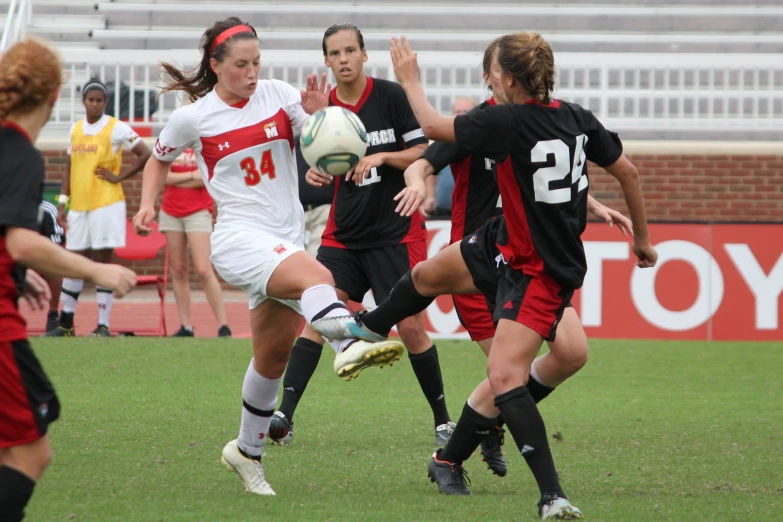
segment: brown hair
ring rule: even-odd
[[[33,111],[50,100],[62,83],[62,62],[56,51],[43,41],[33,38],[28,38],[16,43],[5,52],[0,59],[0,121],[5,120],[9,114],[25,114]]]
[[[554,88],[555,80],[555,70],[553,53],[548,43],[538,32],[522,32],[503,36],[498,41],[498,62],[503,72],[509,74],[516,79],[522,89],[531,97],[543,103],[550,103],[550,95]]]
[[[354,32],[359,44],[360,50],[364,50],[365,46],[364,39],[360,29],[355,25],[348,23],[344,23],[340,24],[336,24],[331,26],[326,30],[322,39],[322,50],[325,57],[327,54],[327,47],[326,42],[327,38],[343,30],[349,30]]]
[[[182,70],[166,62],[161,63],[162,71],[172,79],[162,90],[162,92],[181,90],[186,92],[189,96],[189,100],[193,102],[202,97],[212,90],[217,83],[217,77],[210,65],[210,59],[215,58],[218,62],[222,62],[228,53],[229,43],[241,39],[257,39],[257,33],[252,26],[236,17],[232,17],[217,22],[205,31],[201,39],[200,48],[202,52],[202,58],[199,66],[187,77]],[[213,41],[225,31],[239,25],[246,25],[252,32],[240,32],[231,36],[212,49]]]

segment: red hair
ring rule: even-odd
[[[45,103],[49,102],[62,83],[62,62],[57,52],[44,42],[34,38],[28,38],[13,44],[0,58],[0,121],[5,120],[9,114],[25,114],[33,111]]]

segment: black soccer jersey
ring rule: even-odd
[[[47,237],[57,244],[64,246],[65,240],[65,234],[64,230],[57,221],[58,215],[58,209],[51,203],[45,200],[40,203],[39,207],[40,221],[38,229],[41,235]]]
[[[326,228],[322,237],[322,245],[341,248],[359,249],[385,246],[426,239],[426,229],[421,215],[417,213],[410,217],[402,217],[394,211],[398,202],[393,199],[405,186],[403,171],[385,164],[371,172],[361,185],[335,176],[334,198]],[[367,77],[367,84],[363,94],[355,106],[349,106],[339,101],[336,96],[336,89],[331,92],[330,105],[342,106],[357,114],[366,128],[368,146],[366,155],[388,152],[397,152],[416,145],[429,143],[414,116],[404,91],[400,85],[389,81]]]
[[[17,309],[17,301],[24,282],[25,268],[13,261],[6,247],[6,233],[9,226],[31,229],[37,231],[39,227],[39,205],[42,199],[44,174],[44,163],[41,154],[35,149],[25,131],[17,126],[7,122],[0,125],[0,341],[12,341],[26,338],[26,326]]]
[[[606,130],[591,112],[575,104],[555,100],[548,105],[533,102],[489,107],[456,118],[454,124],[457,143],[462,151],[472,154],[482,154],[497,161],[497,174],[506,222],[506,233],[500,235],[498,246],[506,261],[513,267],[531,275],[547,274],[567,289],[581,288],[586,270],[585,256],[580,236],[586,226],[586,205],[588,181],[586,159],[603,167],[613,164],[622,155],[622,145],[617,135]]]
[[[480,155],[469,155],[459,149],[456,143],[436,142],[429,146],[422,156],[432,165],[436,172],[440,172],[446,165],[450,164],[455,183],[452,196],[452,222],[450,243],[454,243],[475,232],[489,219],[503,212],[499,205],[499,197],[495,161]],[[495,105],[494,100],[489,99],[472,110],[481,110],[489,105]]]

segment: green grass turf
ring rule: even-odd
[[[250,356],[249,340],[138,339],[33,339],[33,345],[58,390],[63,414],[51,431],[55,458],[29,505],[28,520],[126,521],[363,520],[536,520],[537,487],[509,436],[505,446],[510,472],[503,480],[490,474],[476,454],[468,462],[474,496],[465,499],[441,496],[425,476],[434,437],[430,413],[406,357],[392,368],[365,370],[356,382],[346,383],[333,376],[331,350],[327,349],[295,417],[295,442],[287,448],[269,447],[265,450],[266,471],[278,497],[266,498],[243,494],[241,480],[218,464],[222,445],[236,437],[241,409],[240,387]],[[591,343],[591,359],[584,370],[540,405],[566,493],[591,521],[783,520],[783,348],[782,344],[609,341]],[[485,358],[473,343],[441,341],[439,349],[450,410],[456,420],[470,391],[483,378]]]

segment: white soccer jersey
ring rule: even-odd
[[[155,157],[164,162],[174,161],[185,148],[192,148],[208,191],[217,205],[219,226],[253,227],[296,244],[303,244],[303,210],[298,198],[298,182],[293,140],[307,117],[301,105],[300,92],[284,82],[276,80],[260,80],[255,94],[241,106],[231,106],[222,101],[214,90],[194,103],[177,109],[160,135],[154,150]]]

